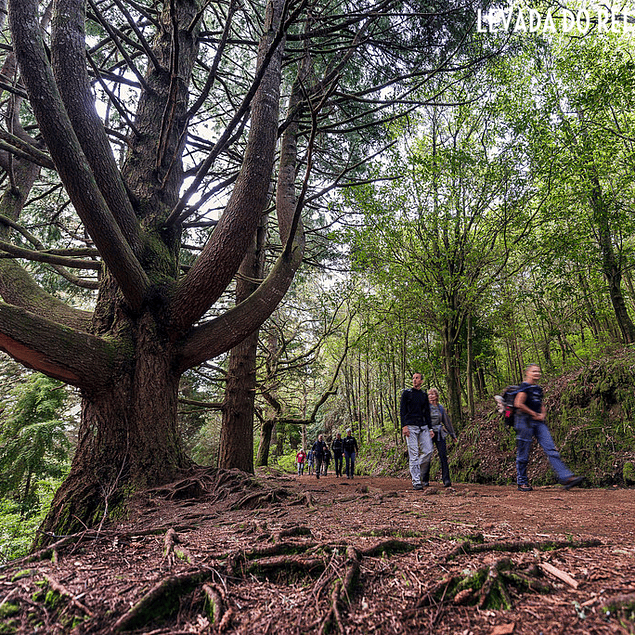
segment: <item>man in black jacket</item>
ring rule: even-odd
[[[342,477],[343,453],[343,441],[339,432],[338,432],[335,439],[332,442],[331,448],[332,450],[335,463],[335,467],[336,477]]]
[[[319,434],[317,439],[312,448],[315,464],[315,470],[316,478],[319,479],[322,471],[323,462],[326,450],[328,449],[322,434]]]
[[[428,466],[432,457],[433,450],[432,441],[433,433],[431,429],[430,406],[426,391],[421,389],[422,381],[422,374],[415,372],[412,380],[413,384],[412,388],[404,390],[401,397],[400,410],[403,435],[406,439],[409,456],[409,467],[414,490],[420,490],[424,487],[421,480],[421,476]]]
[[[354,479],[355,460],[358,449],[357,441],[352,435],[351,429],[347,429],[347,435],[343,441],[343,447],[347,478]]]

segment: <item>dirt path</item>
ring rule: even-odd
[[[254,480],[234,472],[215,472],[199,478],[208,493],[195,500],[165,499],[179,490],[157,492],[142,500],[130,520],[58,548],[58,562],[47,560],[18,564],[0,573],[0,632],[98,634],[114,633],[115,624],[138,633],[240,633],[246,635],[324,633],[422,633],[476,635],[583,633],[635,633],[635,489],[565,490],[545,486],[525,495],[510,487],[459,484],[447,489],[435,484],[422,492],[412,490],[408,480],[360,477],[353,480],[272,474]],[[41,582],[64,590],[56,603],[48,603]],[[215,604],[216,617],[204,609]]]
[[[317,479],[313,476],[292,477],[298,486],[313,493],[336,497],[365,488],[372,492],[395,493],[413,505],[412,509],[426,509],[426,523],[413,523],[428,528],[431,522],[457,526],[462,524],[469,528],[493,529],[500,526],[504,531],[522,532],[529,536],[544,534],[557,535],[591,535],[616,542],[635,543],[635,489],[574,489],[566,491],[559,485],[540,487],[529,493],[518,492],[514,486],[498,486],[471,484],[456,484],[447,490],[439,483],[433,483],[427,491],[420,492],[412,490],[409,480],[389,478],[359,477],[353,480],[341,479],[331,475]],[[371,522],[381,522],[382,513]]]

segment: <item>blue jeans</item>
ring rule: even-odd
[[[346,474],[348,478],[353,478],[354,474],[356,453],[354,451],[349,453],[345,449],[344,453],[345,461],[345,466]]]
[[[433,449],[432,441],[430,437],[430,430],[425,426],[416,426],[408,425],[409,435],[406,439],[409,457],[409,467],[413,485],[420,485],[422,474],[429,473],[429,465],[432,457]]]
[[[574,475],[562,460],[556,448],[549,430],[545,422],[536,420],[525,414],[516,414],[514,427],[516,432],[517,448],[517,457],[516,461],[518,485],[528,485],[527,467],[530,451],[534,435],[542,447],[556,474],[558,479],[561,484]]]
[[[342,476],[343,455],[339,454],[338,456],[337,453],[334,457],[335,464],[335,468],[336,476]]]

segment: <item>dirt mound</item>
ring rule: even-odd
[[[30,561],[14,562],[0,571],[0,633],[43,633],[106,634],[116,629],[138,633],[422,633],[623,633],[634,632],[635,491],[620,488],[563,490],[556,486],[540,487],[525,495],[512,487],[456,484],[452,489],[434,485],[421,492],[412,490],[409,480],[359,477],[353,480],[270,474],[254,478],[237,472],[213,471],[195,485],[182,483],[148,493],[138,504],[129,521],[59,540],[55,546]],[[197,497],[181,499],[175,492],[192,491],[200,486]]]

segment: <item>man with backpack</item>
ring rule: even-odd
[[[426,391],[421,389],[422,383],[422,375],[418,372],[414,372],[412,380],[412,388],[404,390],[401,396],[400,413],[403,435],[406,439],[409,457],[409,467],[414,490],[422,490],[424,486],[421,479],[423,473],[429,470],[429,464],[433,453],[432,438],[434,434],[431,429],[430,405]]]
[[[585,478],[573,474],[561,459],[545,421],[546,417],[546,410],[544,405],[542,388],[537,383],[541,375],[541,368],[536,364],[530,364],[525,371],[525,378],[518,388],[514,400],[514,427],[516,432],[517,446],[517,456],[516,461],[518,490],[522,492],[529,492],[533,490],[528,480],[527,473],[527,466],[534,435],[542,447],[554,470],[559,481],[567,490],[580,484]]]

